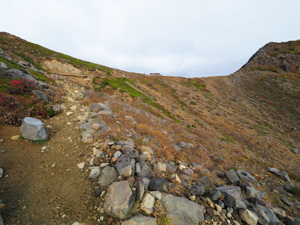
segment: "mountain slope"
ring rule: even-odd
[[[139,137],[136,142],[143,146],[144,140],[148,140],[149,146],[154,149],[156,156],[163,160],[178,160],[190,163],[194,162],[199,163],[212,174],[217,170],[226,171],[231,168],[240,169],[245,169],[257,175],[264,182],[269,181],[268,165],[288,172],[293,179],[298,182],[300,178],[299,157],[296,153],[300,148],[300,69],[300,41],[295,41],[284,43],[270,43],[261,48],[241,69],[229,76],[194,78],[151,76],[123,71],[87,62],[49,50],[6,33],[0,33],[0,47],[6,56],[0,59],[17,69],[19,60],[27,62],[33,65],[38,69],[45,72],[44,79],[67,79],[85,88],[85,101],[87,105],[94,102],[106,102],[115,113],[114,119],[106,118],[106,123],[111,127],[111,131],[98,138],[103,138],[107,136],[117,139],[127,138],[128,133],[138,133]],[[131,123],[127,116],[131,116],[136,123]],[[42,76],[35,74],[38,78]]]

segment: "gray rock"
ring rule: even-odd
[[[216,188],[212,189],[209,193],[211,197],[211,198],[213,201],[217,201],[220,197],[221,196],[221,192],[217,189]]]
[[[220,186],[222,187],[217,187],[218,190],[223,194],[228,194],[232,196],[233,197],[238,200],[242,200],[243,199],[242,195],[241,188],[237,186]]]
[[[124,154],[120,156],[114,165],[118,172],[122,177],[128,177],[132,175],[133,175],[135,164],[135,160],[130,157],[129,155],[125,154]]]
[[[94,130],[92,128],[92,124],[90,122],[86,122],[88,123],[81,124],[77,127],[81,130],[87,131],[92,130]]]
[[[257,211],[256,209],[256,215],[258,216],[258,220],[259,224],[264,225],[266,225],[270,223],[270,221],[268,217],[262,209],[258,209]]]
[[[123,154],[119,151],[116,151],[113,156],[114,158],[118,158]]]
[[[258,221],[258,219],[257,215],[253,212],[247,209],[243,209],[239,211],[240,218],[249,225],[256,225]]]
[[[146,177],[150,179],[154,177],[155,177],[155,176],[151,168],[145,163],[144,162],[141,166],[141,172],[137,175],[140,177]]]
[[[56,113],[54,114],[58,114],[62,112],[63,111],[61,105],[55,104],[57,105],[53,105],[51,106],[52,110]]]
[[[116,142],[116,145],[121,145],[123,149],[124,146],[128,146],[133,149],[134,149],[134,142],[130,141],[126,141],[123,140]]]
[[[130,219],[123,222],[122,223],[121,225],[157,225],[157,219],[153,217],[147,217],[140,214],[137,215],[131,218]]]
[[[237,170],[236,172],[238,176],[239,176],[242,181],[250,181],[256,183],[257,183],[257,180],[248,172],[244,170]]]
[[[279,220],[271,209],[266,209],[266,211],[264,211],[266,215],[267,215],[270,221],[270,224],[275,225],[280,225],[282,224],[280,220]]]
[[[262,199],[264,198],[264,194],[261,192],[252,187],[246,187],[246,194],[249,198],[253,198]]]
[[[150,179],[146,177],[142,177],[138,179],[142,182],[142,183],[144,186],[144,190],[147,191],[149,187],[150,181]]]
[[[225,193],[224,196],[224,202],[227,207],[231,207],[232,208],[236,207],[236,199],[234,197],[229,194]]]
[[[45,129],[45,127],[44,123],[40,120],[35,118],[29,117],[25,117],[22,123],[20,130],[24,138],[34,141],[41,140],[46,140],[48,139],[48,135]]]
[[[91,105],[90,110],[93,112],[95,112],[99,114],[100,115],[106,115],[113,116],[113,112],[112,111],[109,107],[102,103],[95,103]]]
[[[161,191],[163,188],[163,186],[165,182],[162,178],[152,177],[154,178],[151,178],[149,185],[150,190],[155,191]]]
[[[0,178],[2,178],[3,174],[3,170],[4,169],[0,168]]]
[[[194,171],[191,169],[187,167],[188,168],[183,169],[181,172],[182,174],[189,175],[190,176],[194,174]]]
[[[114,167],[107,166],[102,170],[101,175],[98,182],[101,187],[104,186],[102,187],[106,187],[108,186],[112,183],[117,180],[118,176],[118,173]]]
[[[202,186],[194,185],[189,189],[190,191],[190,192],[192,195],[201,196],[205,194],[206,190],[205,186]]]
[[[268,167],[268,171],[273,173],[282,179],[286,181],[290,182],[290,179],[288,175],[285,171],[281,171],[275,168]]]
[[[107,191],[105,198],[104,206],[105,212],[111,216],[121,219],[125,219],[128,214],[134,203],[134,197],[130,188],[129,185],[128,181],[124,181],[120,182],[115,182],[110,185]]]
[[[230,182],[230,183],[235,184],[240,181],[239,177],[238,176],[234,170],[232,169],[228,170],[225,174],[225,175],[228,179]]]
[[[8,69],[8,67],[4,62],[0,62],[0,69]]]
[[[210,178],[207,176],[202,176],[204,177],[200,177],[197,182],[198,185],[203,185],[207,188],[214,188],[215,186],[212,182]]]
[[[143,198],[144,194],[145,188],[142,182],[140,180],[137,185],[137,199],[140,200]]]
[[[97,167],[92,167],[88,168],[91,170],[89,177],[89,178],[94,179],[95,179],[100,176],[101,170],[100,172],[100,168],[96,166]]]
[[[238,200],[236,200],[235,205],[235,209],[247,209],[247,208],[246,204],[242,201]]]
[[[155,201],[155,199],[151,194],[147,193],[144,198],[141,204],[141,208],[145,213],[149,215],[153,213],[153,209]]]
[[[157,191],[151,191],[150,193],[155,199],[160,200],[161,200],[162,196],[161,192]]]
[[[195,225],[204,220],[204,218],[203,207],[196,203],[185,198],[177,197],[174,196],[169,194],[162,194],[162,203],[166,209],[167,213],[167,217],[169,217],[172,225]]]
[[[39,90],[32,90],[33,94],[37,97],[39,101],[46,102],[52,102],[52,99],[47,95],[41,91]]]
[[[172,174],[175,173],[178,167],[179,166],[170,163],[166,163],[166,167],[168,172]]]
[[[296,149],[292,148],[294,149],[290,149],[292,153],[293,152],[294,154],[298,154],[300,152],[298,151],[300,150]]]

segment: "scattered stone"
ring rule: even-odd
[[[130,155],[124,154],[120,156],[114,165],[118,172],[122,177],[128,177],[132,175],[134,170],[135,162],[136,161],[129,156]]]
[[[143,183],[144,187],[144,190],[147,191],[149,187],[150,181],[150,179],[146,177],[142,177],[138,179]]]
[[[150,190],[155,191],[161,191],[163,188],[163,186],[165,182],[162,178],[153,177],[155,178],[151,178],[149,185]]]
[[[270,221],[268,217],[262,209],[258,209],[257,211],[256,209],[256,215],[258,216],[258,220],[259,224],[264,225],[266,225],[270,223]]]
[[[220,197],[221,196],[221,192],[217,189],[216,188],[212,189],[209,193],[211,197],[211,198],[213,201],[217,201]]]
[[[192,195],[188,198],[192,201],[195,201],[196,200],[196,196],[194,195]]]
[[[245,170],[237,170],[236,172],[238,176],[239,176],[242,181],[250,181],[256,183],[258,183],[256,179],[248,172]]]
[[[182,225],[192,225],[199,224],[199,222],[204,220],[204,216],[203,207],[196,203],[185,198],[177,197],[174,196],[169,194],[162,194],[162,203],[165,207],[167,212],[167,217],[171,219],[171,224]]]
[[[100,115],[106,115],[113,116],[113,112],[109,107],[102,103],[95,103],[91,105],[90,110],[93,112],[95,112],[99,114]]]
[[[217,188],[225,197],[225,194],[227,194],[238,200],[242,200],[243,198],[241,190],[241,188],[237,186],[220,186],[222,187],[217,187]]]
[[[264,198],[264,194],[261,192],[252,187],[246,187],[246,194],[249,198],[253,198],[262,199]]]
[[[69,116],[75,113],[71,112],[66,112],[66,115]]]
[[[107,214],[110,214],[108,215],[121,219],[127,218],[126,217],[133,205],[134,201],[134,197],[130,188],[129,185],[128,181],[124,181],[120,182],[115,182],[110,185],[107,191],[107,193],[105,197],[104,208]]]
[[[22,123],[20,130],[24,138],[34,141],[41,140],[47,140],[48,136],[47,132],[46,132],[44,123],[40,120],[35,118],[29,117],[25,117]]]
[[[40,90],[32,90],[33,94],[37,97],[39,101],[46,102],[52,102],[52,100],[48,95],[44,93]]]
[[[166,172],[167,170],[166,164],[164,163],[158,162],[157,164],[157,168],[162,172]]]
[[[236,200],[235,205],[235,209],[247,209],[247,208],[246,204],[242,201],[238,200]]]
[[[93,179],[97,179],[95,178],[99,177],[101,172],[100,173],[100,168],[98,167],[90,167],[91,172],[90,173],[89,178]]]
[[[290,179],[288,175],[285,171],[281,171],[275,168],[268,167],[268,171],[275,174],[276,175],[282,179],[286,181],[290,182]]]
[[[193,185],[190,189],[190,193],[193,195],[200,196],[204,195],[206,191],[205,186],[203,186]]]
[[[258,221],[258,219],[257,215],[253,212],[247,209],[243,209],[239,211],[239,216],[240,214],[241,219],[249,225],[256,225]]]
[[[82,163],[78,163],[77,166],[79,169],[83,169],[85,165],[85,162],[80,162]]]
[[[142,199],[143,199],[145,188],[142,182],[138,182],[137,187],[137,199],[141,200]]]
[[[106,187],[108,186],[112,183],[117,180],[118,176],[118,173],[114,167],[107,166],[102,170],[101,175],[98,182],[101,187],[104,186],[102,187]]]
[[[18,135],[14,135],[16,136],[12,136],[10,139],[15,141],[19,139],[21,137]]]
[[[235,184],[240,181],[239,177],[238,176],[234,170],[232,169],[228,170],[225,174],[225,175],[228,179],[230,182],[230,183]]]
[[[171,175],[171,179],[175,181],[177,183],[182,183],[181,180],[178,175],[174,173],[174,174]]]
[[[280,217],[284,217],[283,218],[287,216],[285,211],[282,209],[275,207],[271,209],[273,210],[273,212]]]
[[[131,218],[130,219],[123,222],[122,223],[121,225],[157,225],[157,219],[152,217],[147,217],[140,214],[137,215]]]
[[[162,196],[161,192],[157,191],[151,191],[150,193],[155,199],[160,200],[161,200]]]
[[[207,204],[212,208],[215,208],[215,204],[214,203],[211,199],[207,197],[206,200]]]
[[[137,175],[140,177],[146,177],[150,179],[154,177],[155,176],[151,168],[145,163],[144,162],[141,166],[141,172]]]
[[[155,201],[155,199],[151,194],[147,193],[144,198],[141,204],[141,208],[145,213],[149,215],[153,213],[153,208]]]

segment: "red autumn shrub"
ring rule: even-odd
[[[23,93],[24,89],[24,83],[23,85],[22,81],[18,80],[12,80],[10,87],[10,93],[21,94]]]

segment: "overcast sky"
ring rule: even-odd
[[[162,0],[25,0],[6,0],[1,2],[1,10],[0,31],[5,31],[53,50],[67,54],[78,58],[127,71],[144,73],[157,72],[167,75],[191,77],[198,77],[216,75],[226,75],[234,72],[242,66],[260,47],[271,41],[279,42],[300,39],[300,12],[300,0],[294,0]]]

